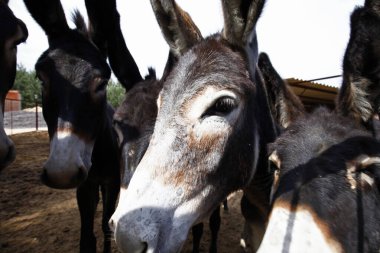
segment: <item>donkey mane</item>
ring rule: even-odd
[[[75,9],[71,15],[72,21],[73,21],[75,25],[77,30],[82,34],[88,38],[90,38],[89,29],[88,29],[85,21],[83,16],[79,11],[78,9]]]
[[[148,73],[145,77],[144,79],[147,80],[155,80],[157,78],[156,74],[156,70],[154,68],[150,67],[148,69]]]

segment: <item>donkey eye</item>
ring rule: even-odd
[[[104,91],[108,83],[108,79],[105,79],[100,77],[96,77],[94,80],[95,86],[95,92],[99,92]]]
[[[220,97],[222,98],[218,98],[206,111],[202,116],[203,117],[216,115],[217,116],[223,116],[227,115],[237,107],[237,104],[235,99],[230,97]]]

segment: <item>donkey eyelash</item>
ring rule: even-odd
[[[225,96],[225,97],[218,98],[205,112],[202,116],[202,118],[208,116],[216,115],[219,116],[225,115],[229,113],[238,106],[234,98],[229,97]]]

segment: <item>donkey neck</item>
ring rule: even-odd
[[[270,191],[273,180],[273,174],[270,169],[267,154],[267,144],[273,142],[277,135],[277,131],[270,110],[265,89],[258,73],[254,77],[256,85],[256,99],[257,103],[255,108],[257,117],[256,115],[258,129],[259,147],[256,168],[251,168],[256,170],[251,182],[244,189],[244,194],[250,203],[259,209],[265,217],[269,212],[269,207]]]
[[[103,124],[102,125],[96,138],[93,152],[92,159],[96,159],[96,157],[103,157],[105,153],[106,154],[113,154],[118,155],[117,146],[118,146],[116,138],[116,134],[112,126],[112,120],[114,112],[114,109],[108,104],[107,103],[105,110],[101,124]]]

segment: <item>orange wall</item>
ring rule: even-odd
[[[21,110],[21,94],[16,90],[10,90],[7,94],[5,102],[5,105],[4,112],[13,111],[17,111]]]

